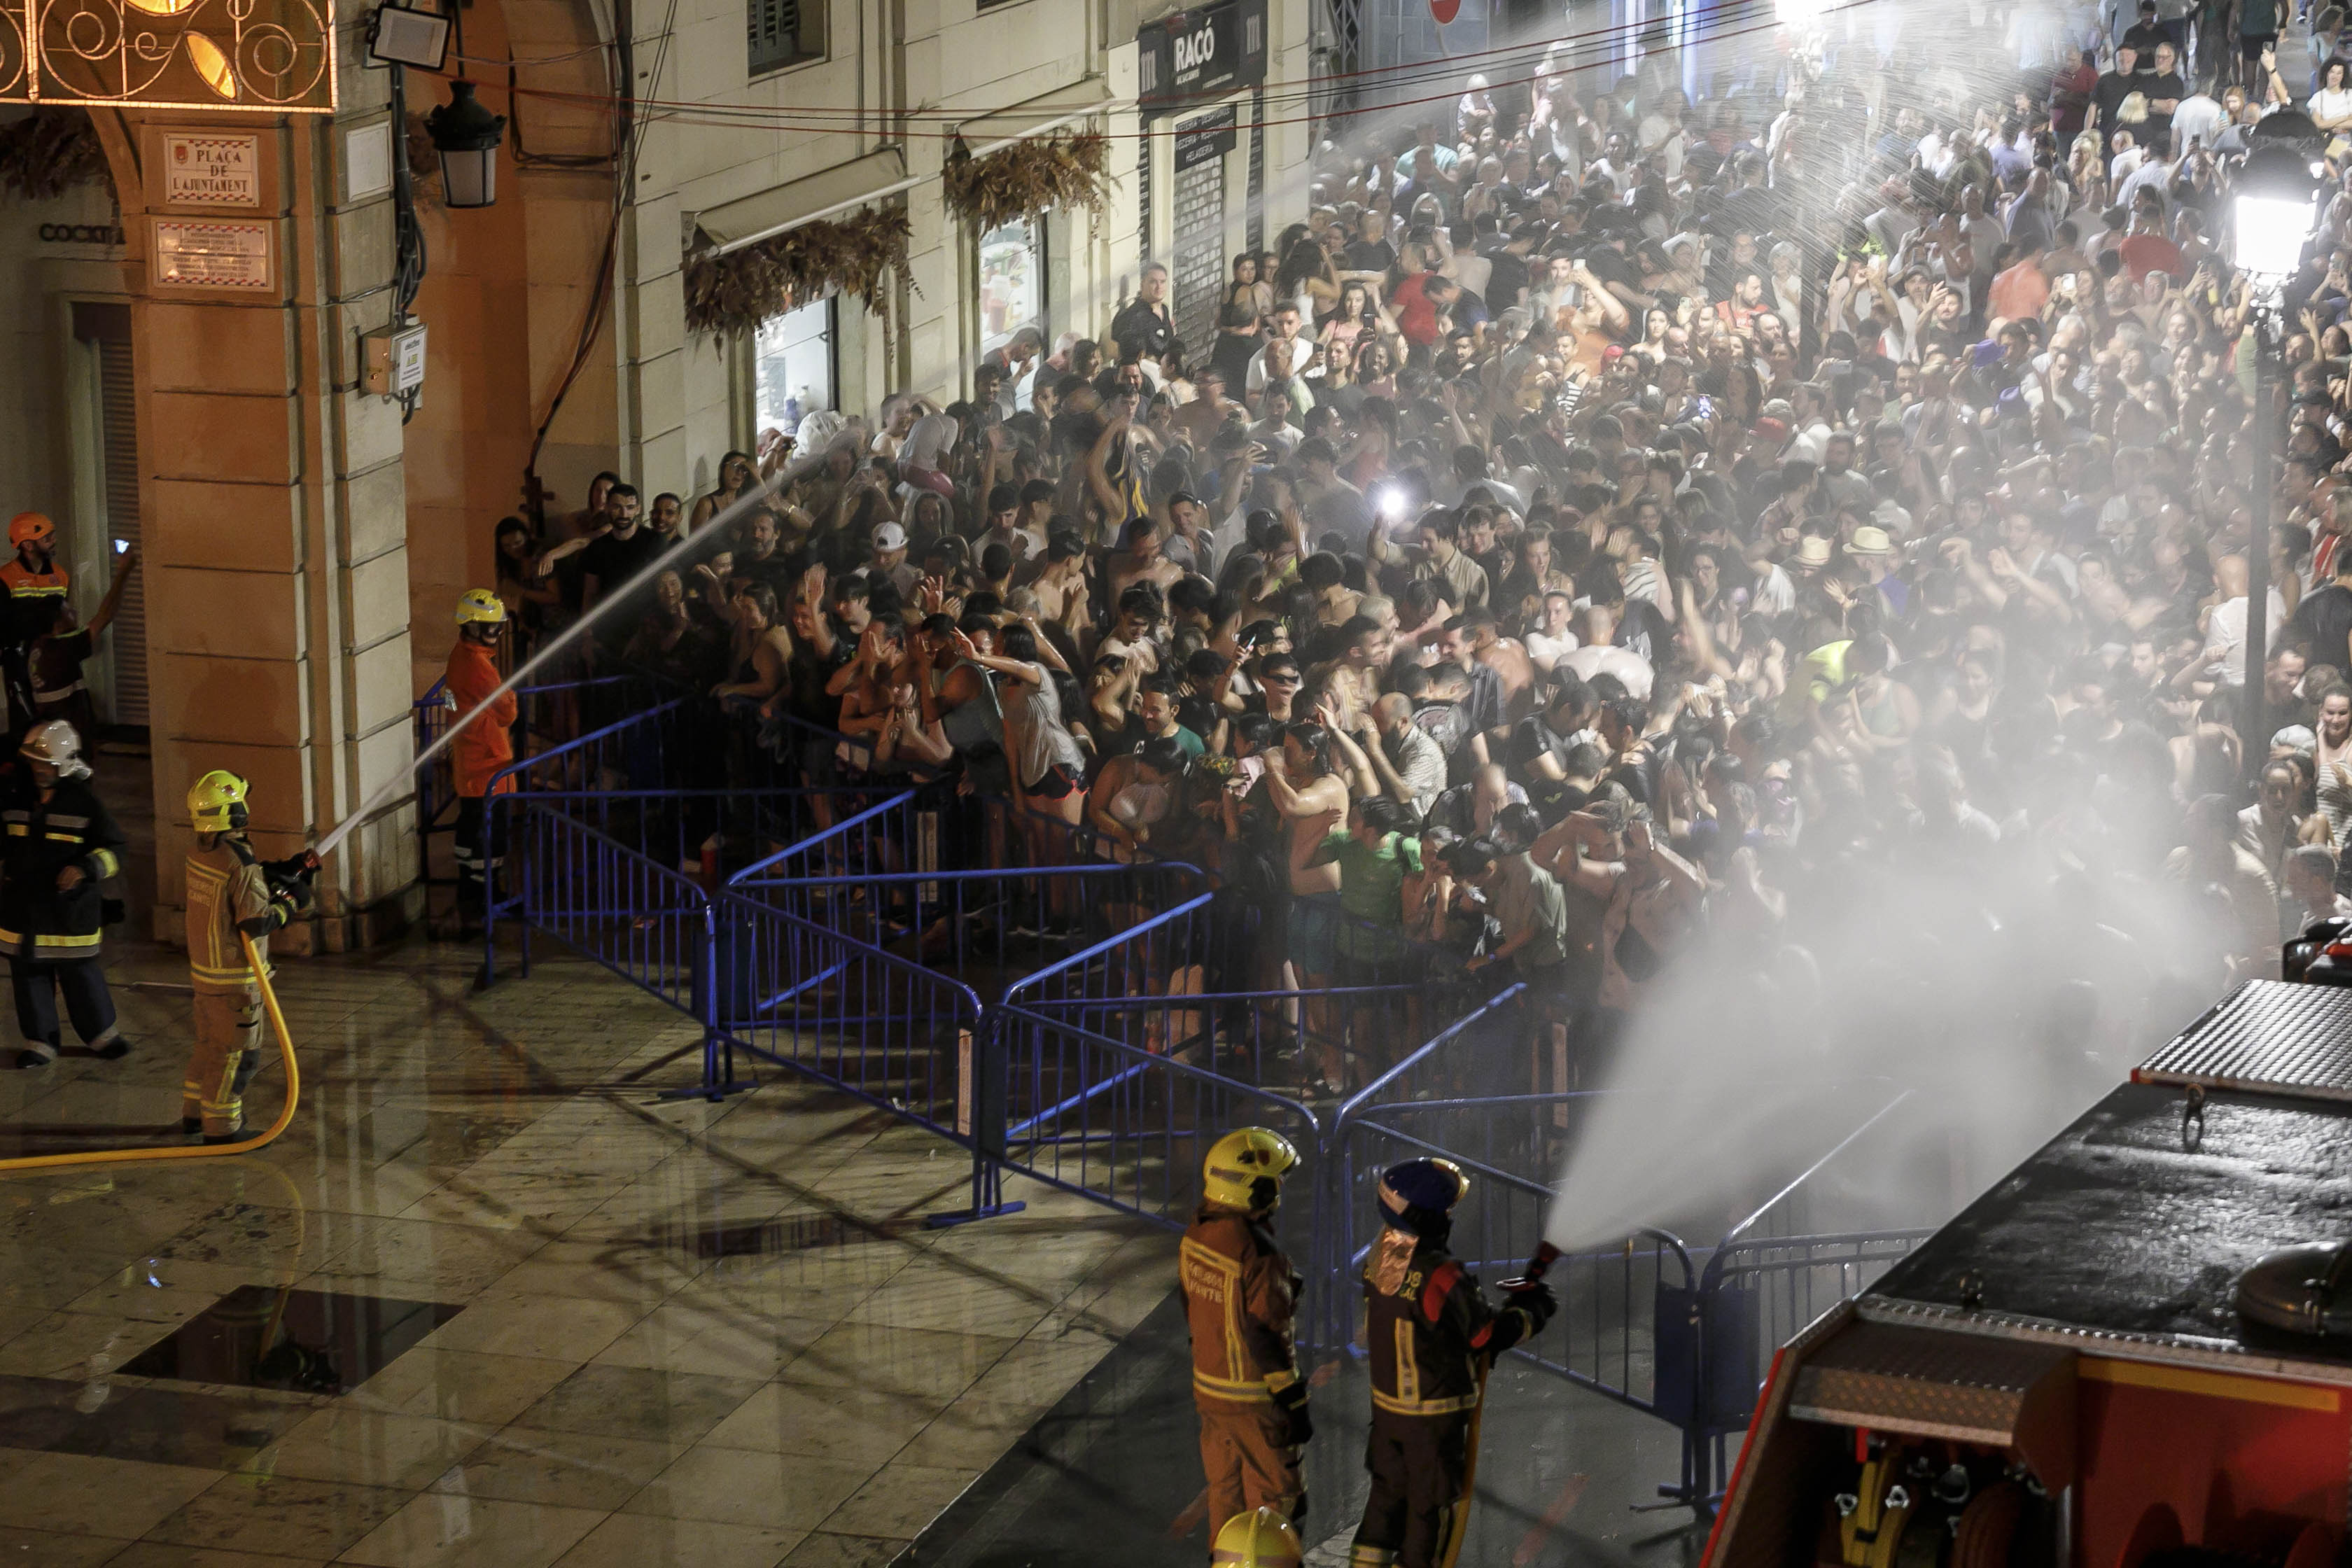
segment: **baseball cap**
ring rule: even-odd
[[[873,547],[879,551],[889,551],[907,548],[908,537],[902,526],[895,521],[885,521],[875,528],[872,537]]]

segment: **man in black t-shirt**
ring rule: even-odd
[[[1386,215],[1375,208],[1365,210],[1359,221],[1359,237],[1347,246],[1343,258],[1343,270],[1357,273],[1384,275],[1396,266],[1397,253],[1385,238]]]
[[[2101,135],[2103,147],[2112,148],[2114,132],[2120,127],[2119,110],[2124,99],[2138,89],[2134,81],[2137,60],[2137,53],[2129,44],[2117,48],[2114,69],[2101,75],[2094,88],[2090,108],[2091,124]]]
[[[2157,0],[2140,0],[2137,9],[2137,22],[2126,29],[2117,50],[2127,48],[2135,52],[2138,64],[2137,68],[2143,71],[2153,69],[2153,51],[2159,42],[2168,41],[2169,35],[2158,21]],[[2119,58],[2118,69],[2126,69]]]
[[[639,493],[626,484],[614,486],[608,504],[614,526],[582,551],[583,614],[593,612],[601,603],[625,589],[666,548],[660,537],[644,525]],[[619,649],[635,631],[638,611],[649,600],[650,582],[638,585],[628,602],[600,617],[596,629],[598,642],[608,649]]]
[[[2307,640],[2309,663],[2330,666],[2352,675],[2352,552],[2339,550],[2336,563],[2336,576],[2330,584],[2304,597],[2296,606],[2293,623]]]
[[[1174,337],[1168,299],[1171,275],[1165,266],[1156,261],[1146,263],[1140,275],[1138,296],[1114,316],[1110,338],[1121,350],[1134,348],[1141,358],[1157,360],[1164,353]]]

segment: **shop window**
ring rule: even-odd
[[[1024,327],[1045,335],[1045,246],[1042,224],[1017,221],[983,235],[979,245],[979,291],[982,355],[993,354],[1003,349]]]
[[[809,413],[835,407],[836,396],[835,342],[836,301],[826,299],[762,322],[755,333],[753,350],[755,432],[773,427],[789,436],[794,434],[801,419]]]
[[[748,74],[753,78],[824,57],[825,51],[824,0],[746,0],[749,46]]]

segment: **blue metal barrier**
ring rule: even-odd
[[[1307,990],[1211,992],[1174,988],[1150,994],[1034,998],[1024,1004],[1030,1009],[1156,1054],[1171,1054],[1192,1065],[1263,1089],[1298,1083],[1323,1053],[1341,1059],[1366,1080],[1386,1068],[1416,989],[1403,984]]]
[[[1086,1195],[1175,1231],[1188,1224],[1200,1203],[1202,1164],[1211,1144],[1235,1126],[1258,1125],[1276,1131],[1318,1164],[1325,1140],[1314,1111],[1296,1100],[1109,1037],[1062,1017],[1007,1004],[996,1009],[987,1070],[994,1079],[989,1099],[1002,1119],[981,1131],[979,1146],[990,1159],[1038,1181]],[[1324,1186],[1310,1169],[1275,1216],[1276,1232],[1293,1259],[1312,1258],[1324,1224]],[[1326,1317],[1319,1300],[1324,1282],[1311,1276],[1298,1318],[1302,1343],[1316,1345],[1315,1326]]]
[[[1890,1092],[1866,1120],[1728,1230],[1708,1257],[1691,1301],[1695,1340],[1687,1433],[1696,1450],[1696,1466],[1682,1500],[1709,1513],[1719,1500],[1728,1440],[1747,1428],[1762,1378],[1774,1351],[1835,1302],[1864,1289],[1935,1231],[1933,1226],[1870,1228],[1843,1223],[1862,1216],[1846,1194],[1831,1191],[1848,1166],[1857,1172],[1851,1190],[1884,1196],[1882,1146],[1898,1145],[1906,1138],[1909,1090]]]
[[[1178,896],[1201,881],[1196,868],[1171,863],[1150,868],[1071,866],[987,870],[931,870],[739,880],[732,890],[805,921],[845,932],[877,948],[904,947],[915,963],[994,989],[1008,976],[1023,975],[1055,946],[1087,943],[1078,959],[1098,974],[1128,973],[1106,953],[1148,957],[1152,937],[1134,940],[1133,912]],[[1039,973],[1058,973],[1078,961],[1063,960]]]
[[[795,1068],[968,1144],[972,1135],[975,1061],[984,1023],[981,998],[970,987],[845,934],[738,894],[723,893],[711,900],[716,945],[706,1017],[720,1043]],[[709,1090],[730,1087],[723,1070]]]
[[[524,796],[504,816],[513,892],[493,906],[493,914],[510,913],[521,926],[520,965],[529,974],[533,931],[553,938],[680,1011],[703,1018],[698,997],[707,988],[701,973],[711,953],[709,899],[698,883],[550,805]],[[495,957],[494,925],[485,945],[485,974]]]

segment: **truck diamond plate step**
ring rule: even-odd
[[[2258,980],[2246,983],[2133,1071],[2135,1082],[2200,1087],[2352,1101],[2352,989]]]

